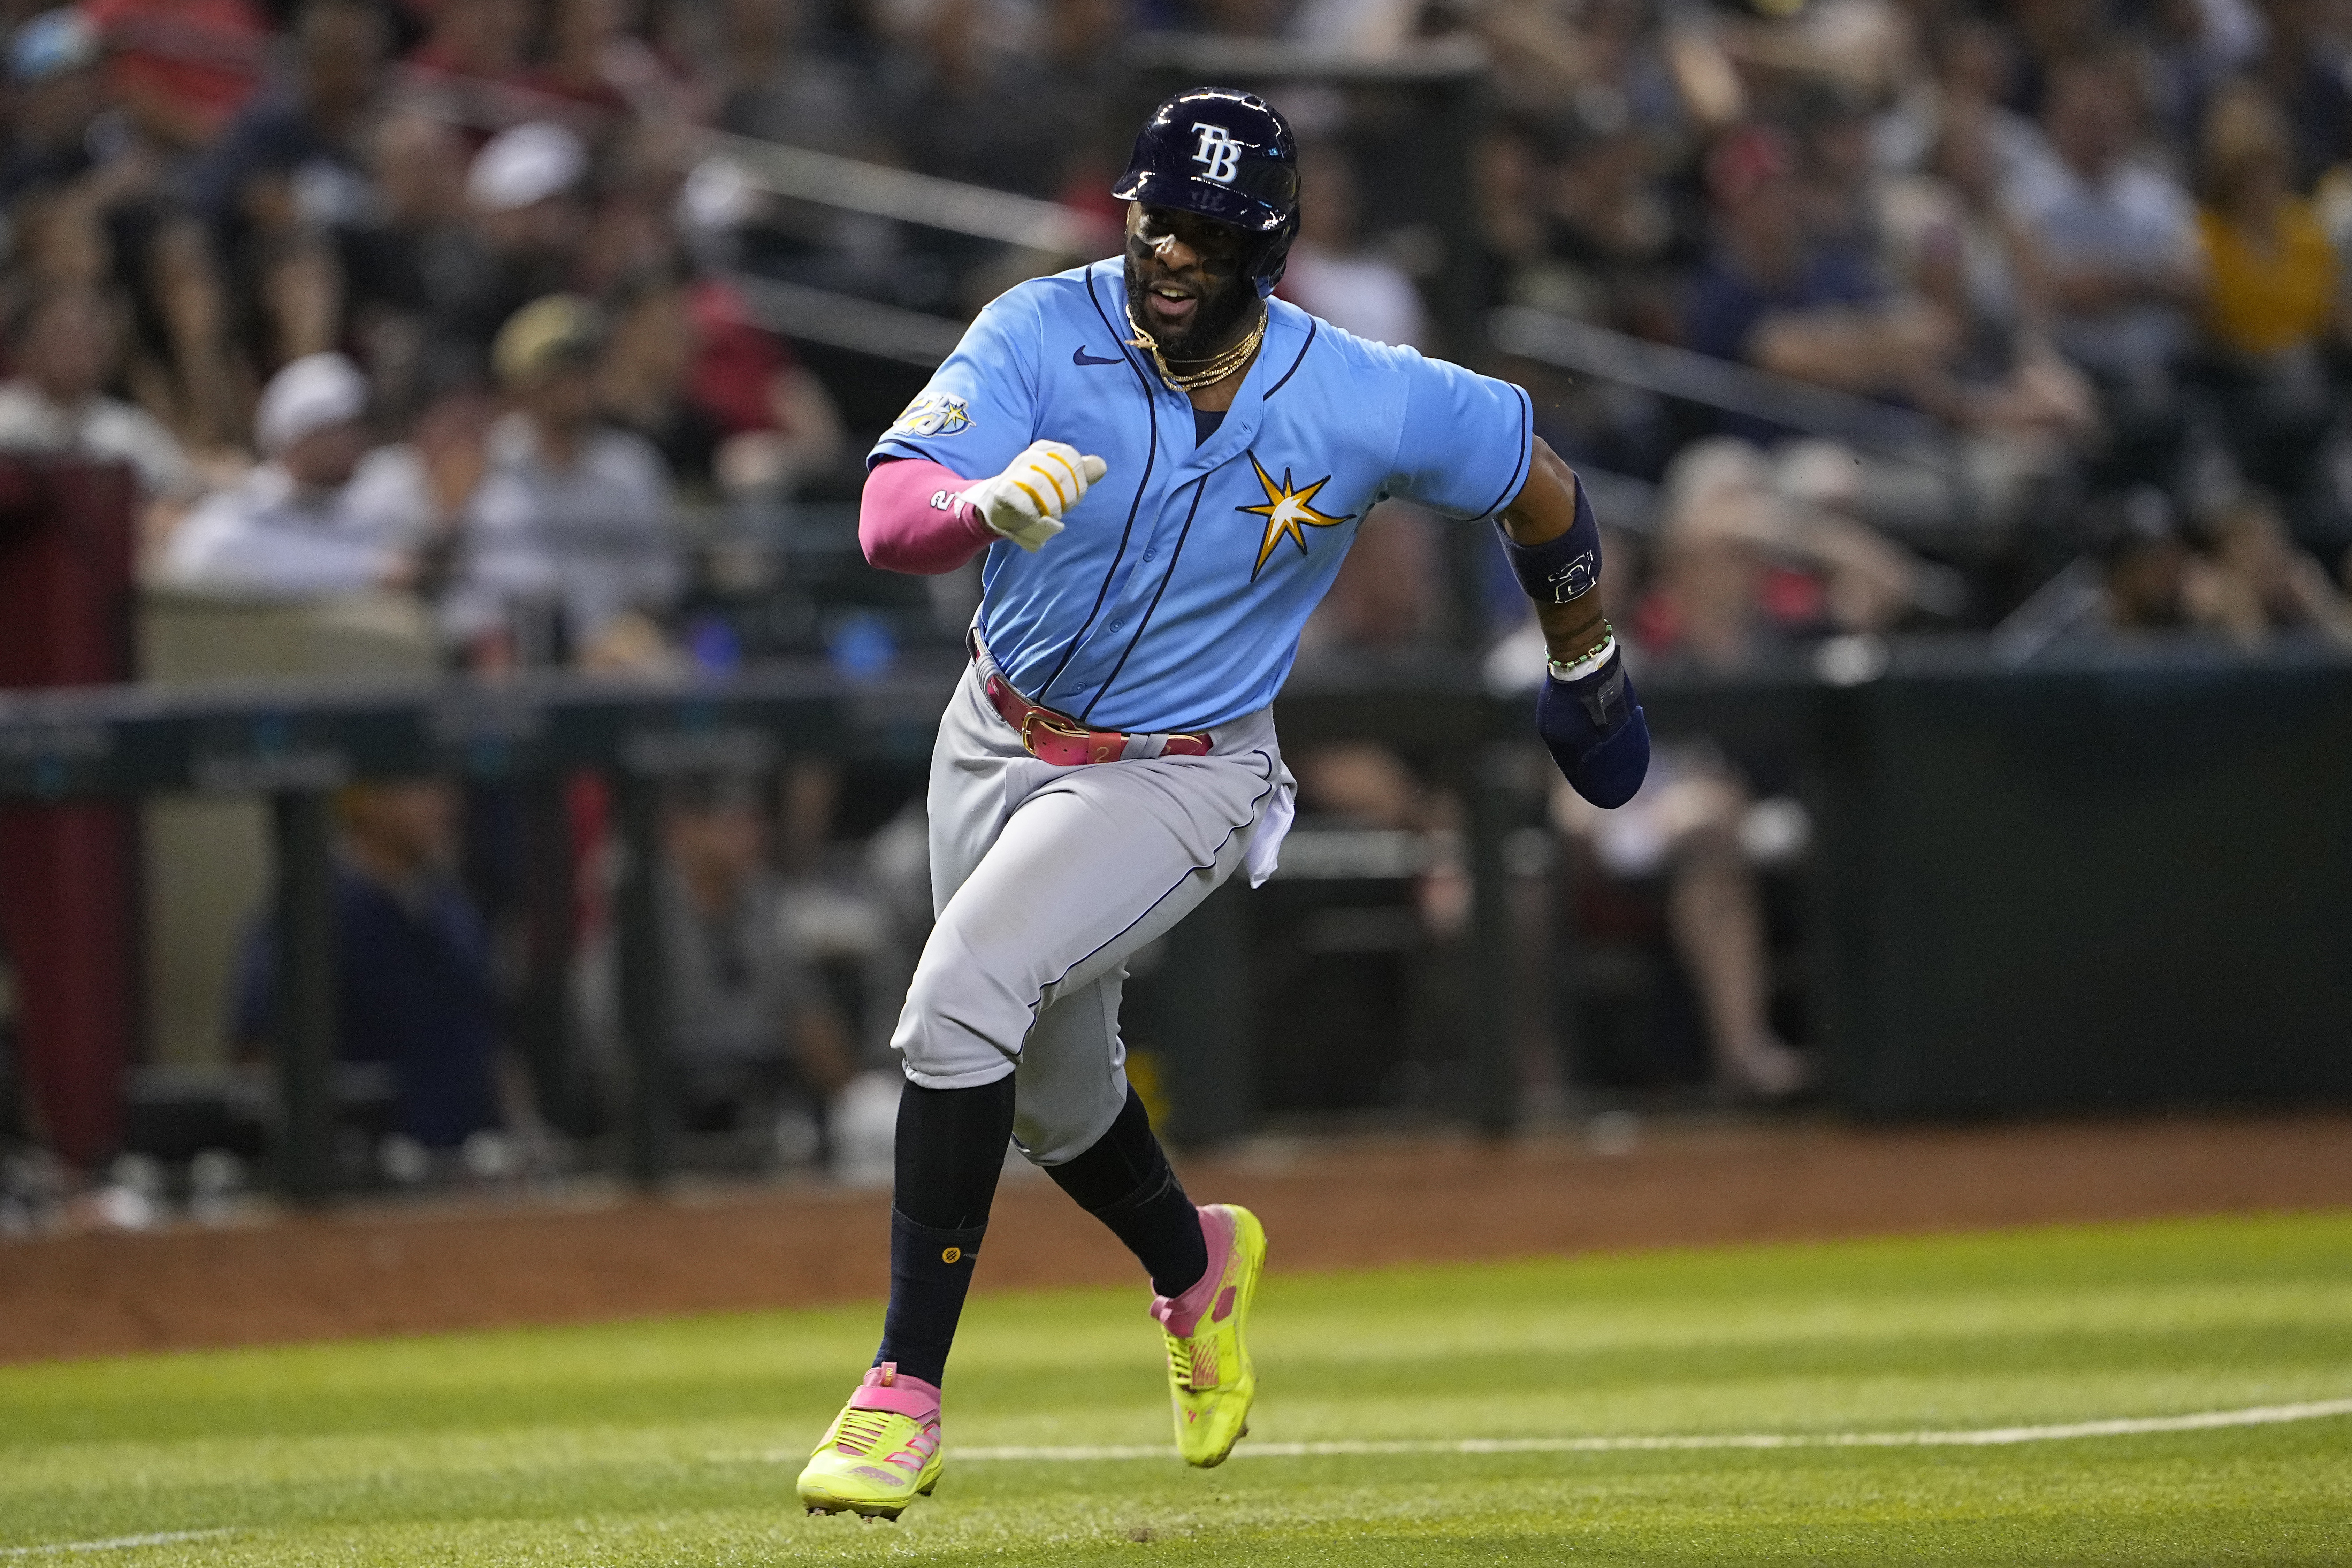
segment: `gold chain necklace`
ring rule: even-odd
[[[1218,383],[1248,363],[1262,342],[1270,316],[1264,309],[1252,331],[1237,344],[1202,363],[1201,370],[1180,374],[1172,371],[1154,338],[1135,323],[1130,308],[1126,317],[1135,336],[1128,340],[1129,345],[1145,350],[1150,355],[1164,383],[1172,390],[1184,395]]]

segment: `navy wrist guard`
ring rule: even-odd
[[[1564,604],[1584,594],[1597,583],[1601,570],[1601,538],[1583,483],[1576,485],[1575,518],[1570,530],[1556,539],[1535,545],[1521,545],[1511,539],[1497,519],[1496,527],[1506,554],[1526,594],[1538,604]]]
[[[1646,720],[1626,672],[1622,652],[1612,652],[1599,670],[1571,681],[1548,678],[1538,694],[1536,730],[1572,787],[1590,803],[1608,809],[1622,805],[1638,791],[1646,774],[1652,747]]]

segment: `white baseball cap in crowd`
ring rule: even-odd
[[[467,184],[468,198],[477,208],[490,212],[514,211],[566,192],[578,184],[588,169],[587,147],[575,133],[559,124],[543,121],[527,122],[501,132],[481,148],[469,168]]]
[[[97,64],[103,56],[103,43],[99,30],[78,6],[66,6],[38,14],[18,27],[8,42],[7,70],[9,80],[20,86],[34,86]]]
[[[264,391],[256,414],[256,439],[264,457],[276,458],[307,436],[326,427],[360,419],[368,405],[369,385],[363,374],[344,354],[323,352],[299,358],[279,370]]]

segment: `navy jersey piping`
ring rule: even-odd
[[[1085,287],[1088,299],[1134,374],[1146,398],[1150,425],[1150,443],[1145,468],[1139,479],[1118,546],[1106,573],[1089,613],[1032,700],[1044,704],[1053,685],[1066,669],[1099,615],[1131,538],[1131,532],[1157,459],[1157,407],[1150,385],[1129,347],[1112,324],[1093,289],[1091,275]]]
[[[1530,458],[1529,442],[1532,433],[1532,415],[1531,401],[1525,388],[1509,383],[1522,400],[1524,418],[1522,424],[1518,454],[1505,492],[1476,516],[1483,517],[1490,516],[1512,500],[1526,482],[1520,471],[1528,465]]]
[[[1204,493],[1207,480],[1216,471],[1213,469],[1195,480],[1195,496],[1178,540],[1171,552],[1171,562],[1136,630],[1114,668],[1077,718],[1083,722],[1087,721],[1094,709],[1113,686],[1149,626],[1150,622],[1172,579]]]
[[[1262,402],[1270,401],[1297,372],[1313,343],[1319,327],[1319,319],[1309,315],[1310,329],[1307,337],[1291,365],[1278,381],[1264,395]]]

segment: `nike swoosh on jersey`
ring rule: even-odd
[[[1101,358],[1090,355],[1082,345],[1074,351],[1072,362],[1076,365],[1105,365],[1120,364],[1126,363],[1122,356]]]

